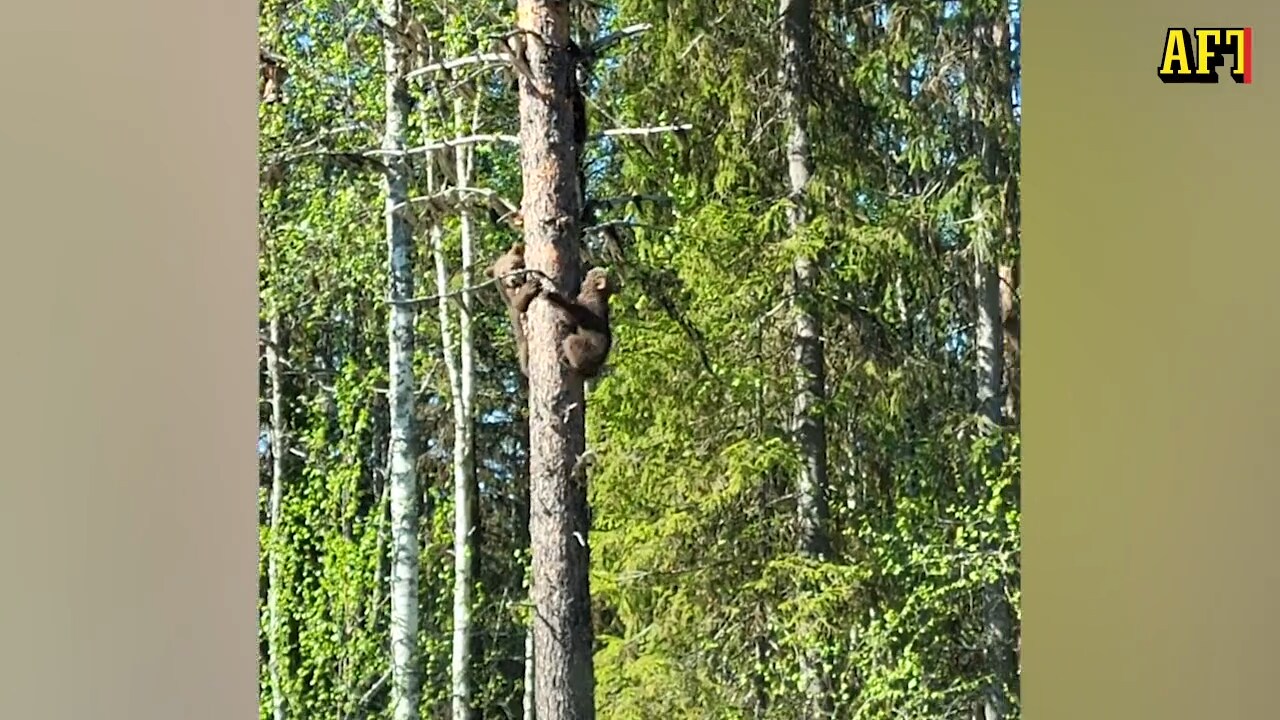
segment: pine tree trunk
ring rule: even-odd
[[[530,522],[533,573],[531,593],[534,607],[535,711],[539,720],[589,720],[594,718],[593,644],[588,573],[588,518],[585,480],[577,465],[585,446],[583,383],[560,362],[558,345],[566,333],[565,317],[549,302],[539,297],[529,308]],[[524,224],[527,266],[550,277],[562,294],[575,296],[580,278],[578,239],[580,205],[571,96],[572,59],[570,54],[568,2],[547,0],[519,0],[517,23],[526,45],[531,77],[521,76],[519,105]]]
[[[392,564],[390,582],[391,707],[393,720],[415,720],[419,717],[420,683],[417,640],[419,620],[419,498],[412,438],[414,407],[414,309],[404,302],[413,296],[413,241],[404,210],[408,195],[407,168],[404,155],[409,98],[405,80],[406,52],[393,32],[384,29],[385,87],[386,117],[382,147],[385,151],[386,175],[385,218],[389,265],[389,297],[391,301],[389,328],[389,382],[390,426],[389,445]],[[400,0],[383,0],[383,18],[391,27],[403,27],[405,14]]]
[[[792,277],[794,300],[794,325],[793,348],[797,383],[794,412],[794,434],[803,460],[797,484],[799,550],[811,558],[825,558],[828,552],[826,485],[826,429],[821,407],[825,397],[825,365],[822,321],[815,296],[818,268],[814,257],[802,255],[794,263]],[[795,204],[790,216],[791,230],[796,234],[802,232],[807,219],[807,186],[810,179],[811,154],[807,118],[810,86],[812,25],[810,0],[780,0],[781,27],[783,111],[788,124],[787,160],[791,198]],[[819,660],[814,653],[801,658],[802,682],[810,703],[810,717],[827,717],[832,713],[829,695],[822,679]]]
[[[283,376],[280,359],[282,336],[279,316],[274,314],[270,321],[266,358],[267,370],[270,382],[272,479],[268,506],[269,523],[267,611],[268,617],[267,643],[268,667],[273,720],[285,720],[287,716],[287,704],[284,692],[280,660],[283,623],[283,610],[280,606],[280,541],[284,480],[284,459],[287,452],[288,431],[284,409]]]

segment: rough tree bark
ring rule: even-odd
[[[583,383],[559,361],[559,345],[567,330],[564,315],[545,299],[537,298],[529,309],[529,382],[532,584],[535,667],[535,711],[539,720],[586,720],[594,718],[593,641],[589,600],[587,499],[584,477],[577,466],[585,447]],[[530,75],[521,75],[519,83],[520,140],[523,189],[522,209],[528,267],[549,277],[563,294],[575,296],[580,277],[578,242],[580,204],[572,114],[569,4],[568,0],[519,0],[517,28],[525,46]]]
[[[802,253],[793,264],[794,322],[793,350],[797,385],[794,412],[794,435],[803,460],[797,483],[798,545],[800,552],[812,558],[824,558],[828,555],[826,483],[826,431],[821,406],[825,398],[825,364],[822,321],[815,294],[818,270],[815,258]],[[787,159],[790,194],[794,205],[790,215],[791,232],[801,233],[807,220],[807,188],[811,172],[811,155],[807,118],[810,101],[811,45],[812,29],[810,0],[781,0],[781,79],[784,116],[788,124]],[[828,717],[833,711],[816,654],[806,654],[801,660],[802,681],[810,704],[810,717]]]
[[[273,720],[284,720],[287,716],[287,702],[284,694],[280,663],[280,647],[283,619],[279,598],[280,590],[279,529],[281,525],[287,435],[288,431],[284,403],[283,376],[280,359],[282,336],[278,314],[273,314],[269,324],[269,342],[266,348],[266,362],[270,385],[272,478],[269,500],[267,615],[268,619],[267,642],[269,683],[272,700]]]
[[[390,579],[391,706],[393,720],[415,720],[419,717],[420,683],[417,648],[420,561],[419,538],[419,497],[412,437],[415,386],[413,364],[415,311],[407,301],[413,296],[413,246],[409,223],[404,213],[408,196],[407,164],[404,156],[409,99],[405,75],[407,68],[406,51],[391,30],[384,30],[385,91],[386,115],[382,147],[385,152],[385,218],[389,265],[389,386],[390,422],[389,445],[392,565]],[[383,21],[391,28],[403,28],[406,16],[401,0],[382,0]]]

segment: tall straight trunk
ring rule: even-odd
[[[266,362],[270,385],[272,478],[269,500],[268,569],[267,607],[268,623],[267,637],[268,671],[272,704],[272,720],[284,720],[287,716],[287,703],[283,688],[280,660],[283,625],[283,610],[280,606],[280,536],[284,482],[284,461],[287,451],[288,428],[284,407],[283,376],[280,359],[282,336],[278,314],[273,314],[269,326],[269,342],[266,348]]]
[[[404,157],[409,98],[406,80],[406,52],[394,33],[384,29],[385,89],[386,119],[382,146],[385,153],[385,216],[389,266],[390,319],[389,324],[389,445],[392,566],[390,580],[391,707],[393,720],[415,720],[419,717],[420,681],[418,653],[420,547],[419,543],[420,503],[412,438],[415,387],[413,366],[415,313],[408,301],[414,290],[412,236],[404,211],[408,197],[407,163]],[[383,19],[392,27],[401,28],[406,20],[401,0],[382,0]]]
[[[980,414],[989,422],[988,432],[997,432],[1003,421],[1004,396],[1002,379],[1004,362],[1003,332],[1000,315],[1000,281],[996,262],[989,256],[975,253],[974,282],[977,299],[976,346],[977,402]],[[1006,592],[1006,583],[1001,579],[983,586],[983,645],[989,679],[982,693],[983,714],[986,720],[1002,720],[1010,716],[1011,706],[1009,697],[1016,673],[1013,657],[1013,616]],[[994,467],[998,466],[1001,458],[997,448],[988,462]]]
[[[438,220],[433,219],[429,230],[430,244],[435,265],[442,353],[450,388],[454,421],[453,455],[454,495],[454,550],[455,580],[453,601],[452,680],[452,717],[462,720],[469,717],[470,689],[467,638],[470,632],[471,587],[467,561],[470,529],[469,474],[466,468],[472,456],[468,449],[468,405],[463,388],[463,370],[460,366],[460,354],[455,354],[455,339],[449,307],[453,300],[448,294],[449,273],[443,246],[443,229]],[[435,182],[428,180],[428,194],[435,192]],[[435,174],[428,169],[429,178]]]
[[[285,475],[285,459],[288,453],[289,431],[284,405],[285,397],[281,355],[284,351],[279,307],[272,307],[266,358],[268,378],[270,384],[272,473],[268,509],[267,562],[268,566],[267,591],[267,666],[273,720],[286,720],[289,708],[283,685],[281,661],[284,626],[284,614],[280,599],[281,581],[281,534]],[[264,2],[261,9],[264,15],[271,13],[275,20],[268,49],[277,50],[284,45],[285,4]],[[272,175],[263,190],[275,190],[283,180],[282,175]],[[283,93],[282,88],[276,88],[277,94]]]
[[[585,446],[583,383],[559,360],[559,345],[566,334],[566,318],[548,300],[537,298],[529,309],[530,525],[533,576],[531,593],[534,607],[535,711],[539,720],[586,720],[594,718],[593,632],[590,613],[588,519],[585,479],[577,465]],[[573,63],[569,48],[569,3],[558,0],[519,0],[517,25],[525,44],[530,75],[520,75],[519,99],[524,231],[528,267],[549,277],[563,295],[576,296],[580,278],[578,236],[581,209],[571,96]]]
[[[987,233],[989,242],[979,244],[974,253],[974,283],[976,299],[975,347],[976,375],[976,403],[980,414],[988,421],[987,432],[998,432],[1004,423],[1005,389],[1004,385],[1005,345],[998,258],[993,247],[997,233],[1008,236],[1010,211],[1006,206],[1002,217],[986,218],[979,229]],[[1002,144],[1004,127],[1012,120],[1012,100],[1008,66],[1008,19],[1007,8],[994,17],[981,20],[977,23],[978,64],[987,71],[974,78],[976,119],[983,132],[979,139],[987,182],[1007,190],[1010,186],[1010,161]],[[1012,714],[1011,696],[1016,693],[1017,671],[1013,645],[1014,616],[1007,592],[1007,582],[1003,575],[984,586],[982,594],[983,651],[988,679],[980,696],[985,720],[1003,720]],[[999,467],[1002,457],[996,444],[988,461],[991,467]]]
[[[448,275],[437,224],[433,228],[432,239],[436,263],[440,318],[446,368],[449,374],[454,414],[454,443],[453,450],[455,534],[454,548],[455,578],[453,605],[452,674],[452,720],[466,720],[472,716],[472,686],[471,682],[474,568],[476,554],[475,535],[476,480],[474,457],[474,388],[471,272],[473,261],[473,231],[470,213],[463,202],[460,219],[462,279],[463,285],[458,300],[458,344],[456,362],[448,311],[451,300],[446,296]],[[470,183],[470,146],[460,145],[454,151],[458,187],[467,187]],[[467,128],[463,118],[463,105],[460,99],[453,104],[458,134],[465,134]]]
[[[793,348],[796,378],[794,417],[794,435],[803,461],[797,481],[798,547],[801,553],[812,558],[825,558],[828,553],[826,483],[826,431],[821,406],[825,398],[825,365],[822,322],[815,294],[818,270],[815,257],[803,254],[795,260],[792,273],[794,325]],[[807,221],[807,188],[810,178],[811,155],[807,116],[810,104],[811,43],[812,29],[810,0],[781,0],[781,77],[784,116],[788,124],[787,159],[790,193],[794,205],[790,215],[791,232],[801,234]],[[801,659],[802,682],[810,704],[810,717],[831,716],[832,709],[816,653],[806,653]]]

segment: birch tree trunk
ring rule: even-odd
[[[565,317],[550,302],[538,297],[529,309],[531,546],[533,571],[535,710],[538,720],[588,720],[594,718],[593,632],[590,615],[588,517],[585,481],[577,466],[585,445],[583,383],[559,361],[559,345],[566,333]],[[517,24],[526,45],[530,75],[519,80],[520,139],[527,266],[550,277],[562,294],[575,296],[580,277],[578,242],[580,205],[571,97],[572,59],[569,50],[569,3],[559,0],[519,0]]]
[[[272,479],[268,503],[267,590],[267,660],[273,720],[287,720],[288,704],[284,692],[280,657],[282,652],[283,610],[280,606],[280,544],[285,465],[288,449],[289,430],[284,406],[285,400],[281,355],[284,351],[279,306],[271,309],[266,352],[267,373],[270,384]],[[272,37],[268,46],[283,47],[284,4],[264,1],[261,7],[263,15],[270,13],[274,18]],[[277,186],[283,178],[273,175],[265,187]]]
[[[267,644],[269,682],[272,699],[273,720],[284,720],[287,716],[287,702],[284,694],[280,663],[280,643],[284,617],[280,605],[280,551],[278,546],[281,523],[284,480],[284,459],[288,450],[286,446],[288,429],[284,407],[283,376],[280,359],[282,336],[278,314],[273,314],[269,324],[269,342],[266,348],[266,363],[270,383],[272,478],[269,502],[267,615],[268,619]]]
[[[419,620],[419,497],[412,437],[414,394],[414,309],[406,301],[412,297],[414,288],[412,239],[409,224],[404,214],[408,197],[405,154],[409,96],[405,79],[407,54],[394,33],[384,28],[385,93],[386,113],[382,147],[385,152],[385,217],[389,264],[389,386],[390,423],[389,441],[391,537],[392,566],[390,580],[391,707],[393,720],[415,720],[419,717],[420,683],[417,640]],[[405,15],[401,0],[382,0],[383,19],[389,27],[403,28]]]
[[[472,688],[471,677],[473,570],[476,551],[474,511],[477,491],[474,463],[474,389],[471,273],[473,262],[472,216],[463,202],[460,219],[462,279],[463,285],[459,299],[459,343],[457,364],[451,363],[452,343],[445,342],[445,352],[453,389],[455,428],[454,432],[455,530],[455,578],[453,616],[452,667],[452,720],[467,720],[471,717]],[[471,145],[459,145],[454,152],[458,187],[469,187],[471,178],[470,165]],[[443,254],[435,242],[439,290],[442,295],[448,291]],[[453,103],[457,128],[460,135],[467,131],[462,100]],[[443,334],[448,322],[447,299],[441,297],[440,310]]]
[[[798,546],[802,554],[814,558],[824,558],[828,555],[826,484],[826,431],[821,406],[825,398],[825,365],[822,322],[815,295],[818,272],[816,260],[811,256],[803,254],[793,262],[794,324],[793,347],[796,376],[796,390],[794,412],[794,435],[803,460],[797,484]],[[787,157],[790,193],[794,206],[790,214],[791,232],[801,234],[807,220],[807,186],[810,180],[811,154],[807,118],[810,85],[812,24],[810,0],[781,0],[781,77],[784,116],[788,124]],[[832,712],[829,696],[822,680],[818,657],[807,653],[801,660],[802,682],[810,703],[810,717],[830,716]]]

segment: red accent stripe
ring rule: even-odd
[[[1252,80],[1252,27],[1246,27],[1243,31],[1243,46],[1244,84],[1250,84]]]

